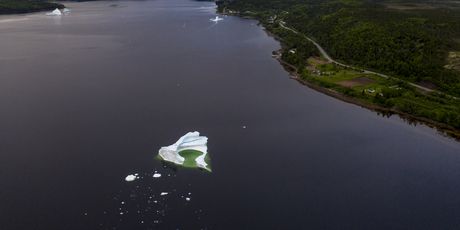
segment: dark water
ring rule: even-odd
[[[396,117],[385,118],[365,109],[339,101],[311,90],[289,79],[288,75],[270,54],[280,46],[251,20],[229,17],[216,25],[208,20],[215,15],[212,3],[183,0],[159,0],[128,2],[100,2],[69,4],[72,14],[61,18],[44,17],[43,13],[28,15],[0,17],[0,229],[441,229],[458,229],[460,225],[460,144],[425,127],[409,125]],[[194,129],[208,136],[213,172],[166,167],[154,158],[161,146],[172,144],[183,134]],[[124,177],[132,173],[139,173],[142,178],[133,182],[125,182]],[[156,170],[164,176],[153,179],[152,174]],[[170,192],[165,196],[159,196],[160,192]]]

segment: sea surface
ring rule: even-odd
[[[186,0],[153,0],[149,1],[111,1],[66,3],[72,13],[59,17],[45,16],[45,12],[0,17],[0,229],[301,229],[460,229],[460,144],[423,125],[410,124],[395,116],[388,118],[363,108],[334,99],[308,88],[289,78],[288,74],[270,54],[281,46],[252,20],[229,16],[217,23],[209,21],[216,16],[214,3]],[[156,159],[159,148],[171,144],[188,131],[198,131],[207,137],[213,172],[173,167]],[[126,175],[138,173],[139,179],[131,182],[125,181]],[[153,178],[155,172],[163,176]]]

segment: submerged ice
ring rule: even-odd
[[[163,147],[159,150],[159,155],[163,160],[171,162],[179,165],[183,165],[186,160],[186,156],[179,155],[181,154],[179,153],[188,150],[196,151],[200,153],[194,160],[195,166],[201,168],[205,169],[210,170],[205,160],[207,155],[207,142],[208,138],[204,136],[200,136],[200,132],[194,131],[196,132],[190,132],[181,137],[177,142],[169,146]]]

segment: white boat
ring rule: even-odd
[[[209,19],[214,22],[217,22],[222,20],[224,19],[218,16],[217,16],[214,18]]]
[[[48,16],[61,16],[62,15],[61,11],[57,8],[55,10],[51,12],[46,14]]]

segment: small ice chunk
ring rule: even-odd
[[[218,16],[214,17],[216,18],[211,18],[210,21],[217,22],[222,20],[224,19]]]
[[[134,174],[129,174],[131,175],[126,176],[125,181],[130,182],[135,180],[139,178]]]
[[[57,8],[55,10],[51,12],[46,14],[48,16],[61,16],[62,15],[61,11]]]
[[[168,195],[168,192],[161,192],[160,194],[161,196]]]
[[[162,176],[161,175],[160,173],[154,173],[153,176],[154,178],[158,178]]]

